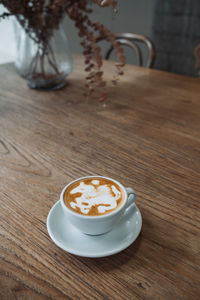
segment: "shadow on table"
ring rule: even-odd
[[[123,265],[128,263],[130,260],[135,259],[135,257],[140,249],[140,248],[142,241],[142,233],[141,233],[135,242],[126,249],[119,253],[107,257],[97,258],[89,258],[77,257],[78,260],[85,264],[90,268],[97,267],[99,264],[99,267],[105,271],[110,271]]]

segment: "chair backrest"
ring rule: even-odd
[[[127,46],[132,49],[135,53],[137,60],[137,64],[140,66],[144,66],[150,68],[151,68],[154,62],[155,56],[155,48],[153,43],[148,37],[141,35],[130,33],[116,33],[115,36],[119,43],[123,46]],[[145,45],[148,51],[147,58],[146,62],[144,64],[144,60],[143,53],[141,47],[142,44]],[[111,46],[106,53],[105,58],[105,59],[109,59],[112,52],[114,48]],[[97,38],[97,42],[101,41],[106,40],[106,36],[101,36]]]

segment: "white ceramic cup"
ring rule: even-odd
[[[62,193],[61,191],[60,199],[63,211],[66,216],[73,226],[82,232],[86,234],[93,235],[99,235],[107,232],[111,230],[119,221],[122,216],[131,205],[133,205],[136,197],[135,191],[131,188],[126,188],[121,184],[117,181],[111,178],[95,175],[97,176],[90,176],[79,178],[71,182],[63,188]],[[125,198],[123,204],[117,209],[107,214],[99,216],[90,216],[79,214],[69,209],[66,205],[64,201],[64,194],[67,188],[73,183],[80,180],[90,178],[96,178],[96,177],[110,180],[116,183],[124,192]]]

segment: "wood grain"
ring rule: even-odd
[[[108,83],[109,99],[104,106],[94,98],[86,99],[82,96],[84,85],[83,57],[75,57],[75,68],[68,80],[68,85],[62,90],[55,92],[42,92],[29,89],[10,64],[2,65],[0,69],[0,239],[0,299],[132,299],[148,299],[191,300],[200,298],[200,117],[200,83],[198,79],[138,67],[128,66],[117,88]],[[124,251],[114,256],[98,259],[89,259],[77,257],[61,250],[51,241],[46,229],[46,218],[51,207],[57,201],[62,188],[70,181],[81,176],[95,174],[113,177],[126,186],[133,186],[137,193],[137,204],[141,211],[143,218],[142,232],[137,241]],[[105,62],[106,79],[111,82],[113,63]]]

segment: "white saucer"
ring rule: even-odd
[[[62,210],[61,204],[59,200],[51,209],[48,215],[47,220],[47,229],[49,234],[51,238],[57,246],[68,252],[79,256],[96,258],[99,257],[103,257],[115,254],[125,249],[129,246],[135,241],[139,234],[141,230],[142,224],[142,219],[141,214],[139,210],[135,204],[130,206],[126,211],[124,215],[118,224],[114,228],[114,229],[107,233],[102,235],[94,236],[87,235],[82,233],[73,226],[67,219]]]

